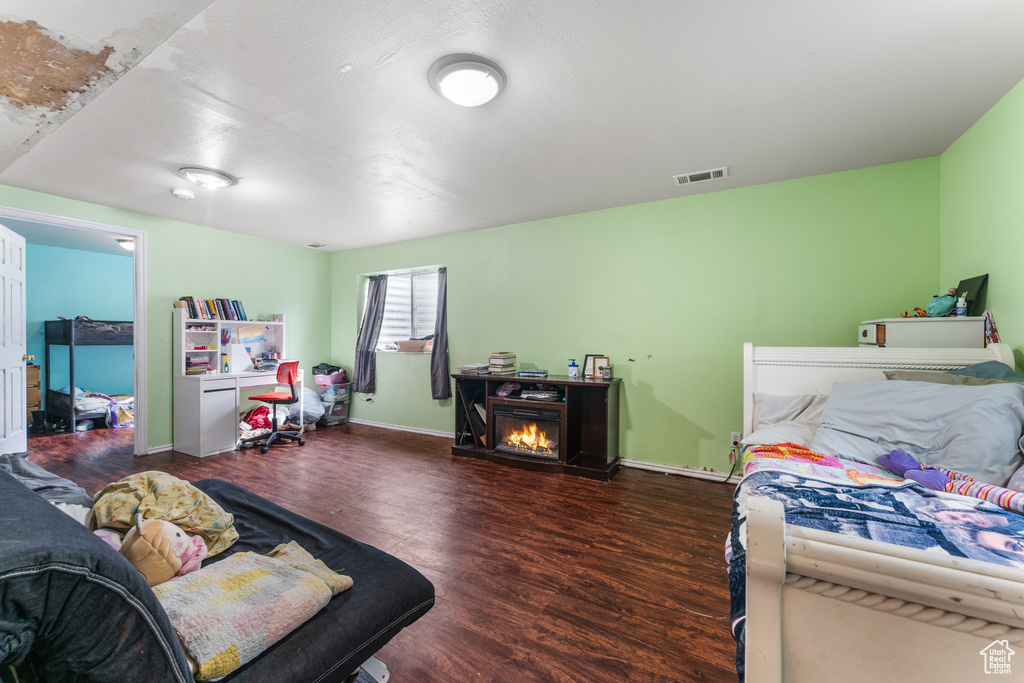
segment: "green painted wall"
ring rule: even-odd
[[[938,158],[927,159],[612,209],[332,254],[332,360],[351,369],[363,294],[361,274],[436,264],[448,265],[448,317],[451,365],[485,361],[492,350],[513,350],[521,363],[564,375],[568,358],[596,352],[610,356],[614,375],[623,379],[620,454],[625,458],[664,464],[728,470],[728,432],[741,429],[742,344],[852,346],[860,320],[893,315],[926,302],[934,292],[938,262]],[[428,355],[378,355],[375,402],[353,401],[353,418],[449,432],[454,429],[454,405],[429,399]]]
[[[329,254],[283,244],[5,186],[0,186],[0,205],[147,231],[148,250],[147,302],[149,399],[148,440],[151,447],[172,443],[171,336],[171,302],[184,295],[241,299],[251,318],[259,314],[286,313],[288,354],[306,369],[329,358],[331,286]]]
[[[1002,341],[1013,343],[1017,367],[1024,367],[1024,357],[1020,341],[1024,336],[1024,269],[1021,265],[1021,255],[1024,251],[1024,81],[1013,89],[940,157],[940,235],[941,255],[939,275],[941,288],[953,286],[961,279],[985,273],[990,274],[986,296],[986,306],[992,309]]]

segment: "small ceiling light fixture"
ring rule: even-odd
[[[233,177],[221,171],[199,167],[184,167],[179,169],[179,174],[184,178],[207,188],[213,189],[230,186],[236,184],[237,180]]]
[[[114,240],[118,245],[125,249],[129,251],[134,251],[134,240],[129,238],[118,238]]]
[[[503,68],[495,61],[479,55],[465,54],[452,54],[437,60],[428,71],[428,80],[433,90],[450,101],[463,106],[471,107],[485,104],[503,92],[507,86],[508,78]]]
[[[171,189],[171,193],[175,198],[187,200],[195,199],[195,193],[190,190],[178,188]]]

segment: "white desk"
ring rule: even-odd
[[[174,377],[173,396],[173,450],[197,457],[204,457],[236,449],[239,444],[239,431],[241,392],[247,389],[278,386],[275,372],[245,372],[241,373],[220,373]],[[296,387],[299,397],[300,417],[303,412],[303,371],[299,369]]]

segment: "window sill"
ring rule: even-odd
[[[376,353],[394,355],[430,355],[433,351],[407,352],[396,350],[377,350]]]

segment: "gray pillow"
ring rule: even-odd
[[[1024,377],[1016,373],[1007,365],[999,361],[987,361],[956,370],[952,371],[948,374],[974,377],[982,379],[995,379],[1009,382],[1024,383]]]
[[[929,382],[939,384],[977,386],[1002,383],[1007,381],[1000,379],[987,379],[966,375],[958,375],[936,371],[914,371],[896,370],[894,371],[884,371],[885,377],[889,380]]]
[[[740,442],[746,445],[752,444],[773,445],[789,442],[808,448],[820,423],[823,408],[829,395],[823,394],[799,395],[781,395],[759,392],[755,392],[754,401],[758,411],[758,428]]]
[[[982,386],[962,386],[900,381],[837,382],[824,408],[820,427],[811,446],[811,450],[878,465],[878,457],[896,448],[906,452],[924,464],[946,467],[974,477],[978,481],[1004,486],[1012,475],[1024,462],[1021,445],[1024,428],[1024,385],[1005,383]]]

